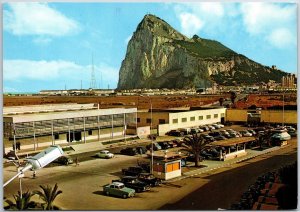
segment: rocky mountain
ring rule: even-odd
[[[267,82],[270,80],[281,81],[281,77],[288,73],[259,64],[242,55],[235,52],[218,42],[213,40],[203,39],[194,34],[193,38],[188,38],[177,31],[163,20],[153,15],[146,15],[138,26],[127,46],[126,58],[122,62],[119,75],[118,89],[151,88],[180,88],[205,87],[209,86],[214,82],[223,85],[230,85],[251,84],[261,82]]]

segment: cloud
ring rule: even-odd
[[[48,44],[53,40],[47,37],[38,37],[36,38],[32,41],[36,44],[41,45],[46,45]]]
[[[73,85],[79,85],[81,80],[89,84],[91,79],[91,75],[92,65],[90,64],[85,66],[79,65],[73,62],[69,61],[59,60],[48,61],[40,60],[42,61],[26,60],[3,60],[3,77],[5,82],[10,82],[10,84],[22,82],[24,83],[24,86],[30,86],[34,84],[34,82],[44,82],[44,84],[48,84],[53,85],[53,89],[55,88],[55,84],[58,84],[62,82],[67,82],[71,84],[67,86],[69,87]],[[118,80],[119,70],[116,68],[104,63],[99,64],[94,66],[95,74],[98,86],[99,82],[101,83],[100,78],[102,74],[102,82],[105,86],[109,83],[111,88],[116,86]]]
[[[295,45],[296,43],[295,44],[296,39],[293,34],[289,29],[285,28],[280,28],[273,30],[268,37],[269,42],[273,44],[275,47],[280,48],[284,48],[290,45]]]
[[[275,47],[280,48],[288,47],[290,45],[295,45],[296,43],[296,16],[297,7],[293,4],[278,4],[274,3],[254,2],[252,3],[247,3],[241,4],[241,10],[243,19],[243,23],[247,32],[253,36],[260,36],[262,37]]]
[[[53,36],[53,37],[69,35],[75,33],[79,30],[79,25],[76,21],[69,18],[64,15],[58,11],[52,8],[46,3],[7,3],[7,9],[4,10],[4,15],[3,19],[4,23],[4,29],[10,32],[15,35],[34,35]]]
[[[201,20],[196,16],[190,13],[181,13],[179,16],[181,26],[183,34],[184,34],[191,37],[192,36],[198,32],[203,26],[203,21]]]

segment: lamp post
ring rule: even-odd
[[[283,114],[282,117],[283,115],[282,125],[284,128],[284,92],[283,95]]]
[[[150,117],[151,121],[150,126],[150,130],[151,144],[152,148],[151,146],[151,174],[153,174],[153,156],[154,152],[153,145],[153,136],[151,135],[152,125],[152,103],[151,98],[149,95],[150,102],[150,106],[151,112]]]

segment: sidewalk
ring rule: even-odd
[[[275,151],[279,149],[287,147],[288,145],[281,147],[278,146],[266,149],[267,150],[260,151],[248,149],[247,151],[247,155],[230,160],[226,161],[217,161],[209,160],[205,160],[200,164],[205,166],[207,166],[203,168],[199,168],[195,170],[183,172],[182,176],[172,179],[165,181],[168,182],[174,182],[187,178],[202,174],[211,171],[225,167],[238,163],[242,162],[267,153]],[[194,164],[193,162],[192,165]]]

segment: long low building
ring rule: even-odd
[[[10,146],[15,145],[17,141],[18,141],[25,145],[32,144],[35,150],[41,142],[51,142],[51,144],[66,142],[80,141],[85,142],[88,140],[100,140],[100,139],[108,136],[112,138],[119,135],[125,135],[127,126],[132,126],[136,128],[136,124],[137,108],[120,108],[98,109],[96,105],[90,104],[62,104],[60,105],[24,106],[25,107],[10,107],[4,108],[4,143]],[[9,145],[11,140],[13,143]]]
[[[226,110],[226,108],[222,107],[197,107],[191,108],[187,108],[173,109],[157,109],[142,111],[138,111],[138,116],[137,122],[138,126],[152,125],[151,129],[157,129],[158,136],[163,136],[167,132],[174,129],[189,127],[211,124],[219,122],[224,122]]]

